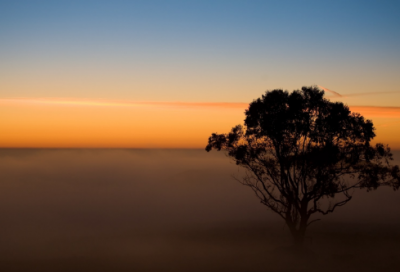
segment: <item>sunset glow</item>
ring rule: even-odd
[[[212,132],[227,133],[234,125],[243,124],[245,108],[268,90],[281,89],[291,92],[305,86],[317,86],[324,91],[327,99],[344,103],[375,123],[377,140],[400,149],[399,130],[400,110],[399,47],[397,5],[393,3],[382,5],[371,3],[360,9],[360,5],[353,3],[302,3],[293,0],[288,6],[267,1],[234,1],[228,5],[223,1],[87,1],[42,1],[38,3],[22,1],[3,1],[0,5],[0,35],[2,43],[0,50],[0,147],[120,147],[155,148],[203,148]]]
[[[1,100],[0,116],[8,117],[1,120],[5,132],[0,136],[2,147],[125,147],[148,148],[198,148],[203,146],[210,132],[228,130],[242,118],[245,104],[217,103],[184,103],[180,102],[164,103],[157,102],[127,103],[67,100]]]
[[[244,110],[248,107],[248,103],[159,102],[132,102],[100,100],[64,99],[43,99],[16,98],[12,99],[0,99],[0,120],[4,129],[0,139],[1,147],[78,147],[159,148],[203,148],[212,132],[227,133],[235,125],[244,123]],[[360,113],[366,118],[374,121],[377,136],[376,140],[388,143],[394,148],[400,148],[400,142],[397,138],[400,119],[400,107],[350,106],[351,111]]]

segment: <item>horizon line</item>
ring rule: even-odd
[[[0,151],[3,150],[19,149],[22,150],[39,150],[37,149],[44,150],[76,150],[80,149],[80,150],[84,149],[91,150],[141,150],[205,150],[205,146],[204,148],[188,147],[0,147]],[[393,151],[400,151],[400,147],[396,148],[395,146],[394,148],[389,146],[392,152]]]

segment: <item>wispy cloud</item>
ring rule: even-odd
[[[333,94],[338,97],[342,97],[342,95],[337,92],[331,90],[319,85],[317,85],[319,88],[325,91]]]
[[[366,106],[349,106],[351,111],[359,113],[364,116],[368,118],[375,117],[396,118],[400,118],[400,107],[386,107]]]
[[[52,105],[75,106],[83,106],[106,107],[139,107],[148,106],[167,107],[190,108],[212,107],[213,108],[239,108],[243,109],[248,107],[248,103],[215,102],[177,102],[141,101],[137,102],[131,101],[98,100],[75,99],[71,98],[8,98],[6,99],[0,99],[0,104],[15,104],[38,105]]]
[[[400,91],[395,91],[377,92],[369,92],[355,93],[347,94],[343,95],[337,92],[331,90],[319,85],[317,85],[319,88],[325,91],[334,95],[334,97],[339,97],[343,98],[357,96],[373,95],[390,94],[400,93]]]
[[[171,102],[149,101],[145,102],[141,101],[137,102],[131,101],[98,100],[77,99],[68,98],[9,98],[5,99],[0,99],[0,104],[7,105],[43,105],[56,106],[101,107],[143,107],[176,108],[209,108],[232,109],[245,109],[250,105],[247,103],[213,102]],[[366,106],[350,106],[350,111],[357,112],[368,118],[377,117],[400,118],[400,107],[388,107]]]
[[[354,93],[350,94],[342,95],[342,97],[346,97],[361,96],[370,95],[374,95],[389,94],[400,93],[400,91],[390,91],[386,92],[370,92],[358,93]]]

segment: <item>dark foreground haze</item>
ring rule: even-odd
[[[301,255],[291,252],[289,231],[281,219],[261,205],[250,189],[239,184],[232,176],[240,177],[243,172],[220,152],[207,153],[202,150],[84,150],[0,149],[0,271],[353,271],[400,271],[400,193],[387,188],[380,188],[374,192],[355,191],[353,200],[308,228],[307,251]],[[400,152],[393,152],[396,159],[400,157]]]

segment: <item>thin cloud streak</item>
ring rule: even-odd
[[[343,95],[337,92],[331,90],[319,85],[317,85],[319,88],[329,93],[335,94],[334,95],[334,97],[341,97],[343,98],[357,96],[373,95],[390,94],[400,93],[400,91],[396,91],[378,92],[371,92],[357,93],[347,94]]]
[[[357,96],[372,95],[389,94],[400,93],[400,91],[391,91],[387,92],[374,92],[360,93],[356,93],[343,95],[340,97],[350,97]]]
[[[44,98],[33,99],[31,98],[10,98],[8,99],[0,99],[0,104],[13,104],[44,105],[52,105],[75,106],[84,106],[107,107],[139,107],[148,106],[167,107],[190,108],[200,108],[204,107],[221,108],[238,108],[242,109],[248,107],[249,103],[241,103],[219,102],[156,102],[152,101],[148,102],[135,102],[99,100],[81,100],[68,98],[64,99]]]
[[[390,107],[360,106],[349,106],[351,111],[354,112],[359,113],[362,115],[367,117],[367,118],[371,117],[375,117],[396,118],[400,118],[400,107]]]
[[[317,85],[319,88],[327,92],[334,94],[335,96],[342,97],[342,95],[334,91],[328,89],[319,85]]]
[[[11,105],[40,105],[59,106],[102,107],[151,107],[184,108],[209,108],[232,109],[245,109],[250,105],[247,103],[213,102],[156,102],[158,101],[143,102],[98,100],[88,100],[68,98],[63,99],[47,98],[34,99],[32,98],[11,98],[7,99],[0,99],[0,104]],[[367,117],[379,117],[400,118],[400,107],[365,106],[349,106],[352,112],[357,112]]]

